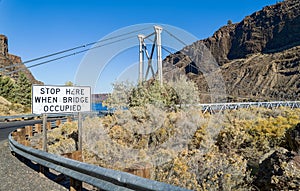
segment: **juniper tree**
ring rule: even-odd
[[[15,85],[13,80],[10,78],[6,76],[1,76],[0,79],[0,96],[1,96],[7,99],[7,100],[12,102],[14,99],[13,90]]]
[[[30,107],[31,103],[31,89],[32,85],[28,79],[25,75],[24,73],[20,73],[15,85],[14,92],[14,102],[21,104],[27,107]]]

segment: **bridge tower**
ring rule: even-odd
[[[153,55],[156,47],[157,63],[157,79],[160,83],[161,85],[163,84],[162,63],[162,56],[161,35],[163,28],[159,26],[154,26],[154,32],[149,35],[146,36],[141,34],[138,35],[139,43],[139,83],[141,83],[147,79],[150,71],[151,71],[152,76],[154,79],[155,75],[155,74],[152,63]],[[155,35],[150,54],[149,53],[146,44],[144,40],[154,35]],[[148,60],[147,64],[147,68],[145,76],[144,75],[144,60],[145,54]]]

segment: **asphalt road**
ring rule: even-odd
[[[8,128],[4,128],[2,129],[1,127],[0,132],[0,142],[2,142],[2,141],[7,139],[10,132],[11,132],[18,128],[19,127],[10,127]]]
[[[23,127],[27,125],[32,125],[36,123],[42,123],[42,120],[30,120],[28,121],[21,121],[5,122],[1,122],[0,125],[0,141],[6,140],[8,137],[9,133],[17,129],[18,128]]]
[[[0,122],[0,142],[7,139],[9,134],[10,133],[15,130],[19,128],[24,127],[28,125],[33,125],[38,123],[42,123],[42,120],[40,119],[38,120],[32,120],[22,121],[4,122]],[[51,118],[47,120],[50,121],[55,121],[57,118]],[[63,118],[58,118],[60,119],[62,119]]]

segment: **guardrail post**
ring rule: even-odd
[[[82,152],[80,149],[79,151],[75,151],[71,153],[65,153],[61,155],[61,156],[75,160],[83,162],[82,157]],[[69,177],[70,179],[70,189],[68,190],[73,191],[81,191],[82,189],[82,181],[80,181],[71,177]]]
[[[14,139],[18,142],[20,143],[21,141],[25,140],[25,130],[23,128],[19,128],[12,134],[14,135]]]
[[[40,133],[41,133],[42,129],[42,125],[40,124],[35,124],[35,132]]]
[[[33,135],[33,127],[31,126],[26,126],[25,129],[25,133],[28,137],[32,137]]]
[[[19,138],[23,140],[25,140],[25,129],[21,128],[18,128],[17,130]]]
[[[75,152],[61,154],[61,156],[64,156],[62,157],[68,158],[82,162],[83,162],[82,155],[82,151],[80,150],[78,151],[73,151]]]
[[[80,150],[78,151],[74,151],[72,154],[72,159],[83,162],[82,155],[82,151]]]
[[[27,132],[25,128],[18,128],[17,130],[12,133],[13,137],[17,142],[26,146],[30,146],[30,143],[27,139],[26,141]]]
[[[152,165],[149,163],[145,162],[141,162],[139,163],[133,164],[131,167],[127,168],[124,169],[124,171],[138,176],[150,179],[151,177],[151,173]]]
[[[12,132],[12,135],[13,139],[17,141],[17,137],[18,135],[17,131],[13,131],[15,132]]]
[[[56,127],[60,127],[58,126],[61,124],[61,120],[59,119],[57,120],[56,121]]]
[[[49,168],[41,165],[39,163],[39,171],[40,175],[47,175],[49,172]]]
[[[73,191],[81,191],[82,189],[82,181],[80,181],[70,177],[70,189],[68,190]]]
[[[70,116],[67,117],[67,122],[72,122],[72,117]]]
[[[47,130],[51,130],[52,128],[50,120],[48,123],[47,121]]]

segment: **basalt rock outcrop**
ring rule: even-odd
[[[295,152],[299,155],[300,155],[300,124],[298,124],[293,128],[288,130],[286,134],[286,138],[287,148],[288,149]]]
[[[253,184],[260,188],[258,189],[263,191],[272,190],[298,190],[300,186],[300,156],[285,149],[280,148],[277,149],[267,158],[259,165],[259,169]]]
[[[33,75],[32,74],[22,62],[21,57],[11,54],[8,51],[8,39],[5,35],[1,35],[0,33],[0,67],[1,69],[0,74],[3,75],[8,76],[16,80],[17,78],[18,80],[19,72],[23,72],[28,79],[32,84],[41,84],[41,82],[35,79]]]
[[[240,23],[230,24],[222,27],[214,33],[212,37],[198,41],[167,57],[164,61],[164,66],[166,71],[175,66],[185,73],[198,84],[201,96],[203,102],[213,101],[205,94],[216,94],[221,93],[212,88],[209,75],[216,75],[211,79],[219,78],[219,88],[224,87],[228,101],[260,101],[283,100],[298,100],[300,93],[300,74],[300,2],[297,0],[287,0],[271,6],[267,6],[249,16],[246,16]],[[168,71],[165,78],[170,78]]]

